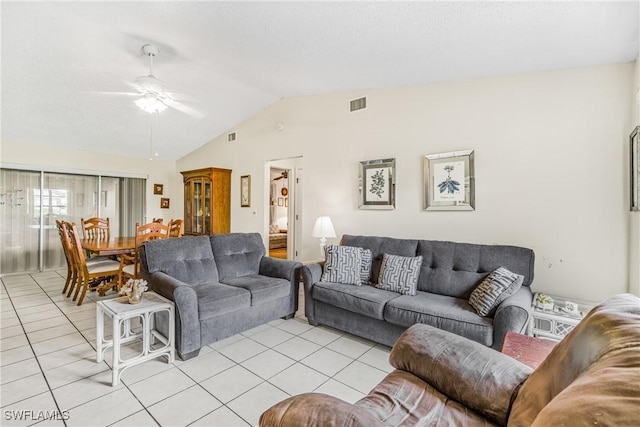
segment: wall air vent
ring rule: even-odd
[[[229,133],[228,136],[228,142],[232,142],[236,140],[236,134],[234,131],[233,133]]]
[[[361,98],[350,101],[350,110],[351,112],[362,109],[366,108],[366,97]]]

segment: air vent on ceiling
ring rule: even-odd
[[[236,134],[234,131],[233,133],[229,133],[228,136],[228,142],[232,142],[236,140]]]
[[[350,101],[350,110],[351,112],[362,109],[366,108],[366,97],[361,98]]]

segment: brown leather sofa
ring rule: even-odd
[[[390,364],[396,368],[366,396],[353,405],[325,394],[308,393],[292,397],[277,404],[261,415],[260,426],[453,426],[498,425],[523,426],[637,426],[640,421],[640,299],[630,294],[616,295],[595,307],[576,328],[559,343],[540,366],[534,371],[512,358],[473,341],[424,324],[413,325],[399,338],[390,355]]]

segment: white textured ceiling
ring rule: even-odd
[[[191,105],[207,115],[199,120],[171,109],[159,114],[153,145],[163,160],[178,159],[284,97],[428,83],[634,61],[639,49],[639,1],[613,2],[335,2],[1,2],[1,141],[43,143],[148,158],[151,116],[139,110],[128,97],[100,96],[91,91],[131,91],[126,82],[148,73],[148,61],[141,54],[141,45],[152,42],[162,49],[155,61],[155,74],[169,90],[193,96]]]

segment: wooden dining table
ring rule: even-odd
[[[102,256],[109,256],[114,255],[127,254],[135,252],[135,237],[112,237],[114,238],[107,239],[85,238],[81,239],[81,244],[82,248],[89,252]]]
[[[136,244],[136,237],[115,237],[110,239],[90,238],[85,238],[81,239],[81,245],[83,249],[91,253],[101,256],[110,256],[126,254],[132,254],[135,252]],[[99,295],[104,296],[107,291],[115,287],[117,290],[116,284],[111,280],[107,281],[105,280],[102,284],[93,288]]]

